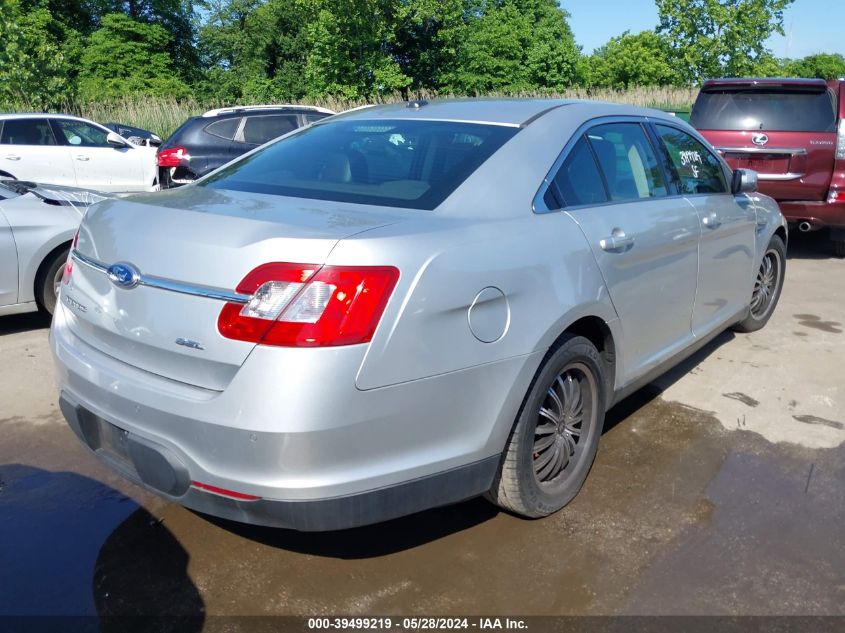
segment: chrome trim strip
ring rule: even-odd
[[[770,174],[758,173],[758,181],[784,181],[795,180],[803,177],[805,173],[788,172],[783,174]]]
[[[251,297],[246,295],[220,288],[196,284],[191,284],[151,275],[141,274],[138,285],[184,294],[228,302],[242,304],[248,303]],[[108,266],[97,260],[81,254],[78,250],[74,249],[71,254],[73,259],[103,274],[107,274]]]
[[[763,154],[779,154],[802,155],[807,155],[807,150],[803,148],[781,148],[773,147],[769,148],[763,147],[715,147],[721,153],[740,153]]]

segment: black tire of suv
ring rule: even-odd
[[[841,258],[845,257],[845,241],[840,240],[836,240],[832,242],[834,255]]]
[[[595,458],[604,420],[606,396],[605,366],[595,346],[586,338],[567,334],[547,355],[532,383],[508,440],[500,467],[490,491],[485,496],[488,500],[504,509],[527,518],[539,518],[553,513],[565,506],[577,495],[587,477]],[[536,434],[539,420],[547,420],[538,413],[559,377],[576,369],[583,376],[579,394],[583,393],[583,384],[589,383],[590,402],[583,401],[582,417],[588,424],[580,423],[583,430],[586,426],[586,436],[577,438],[576,453],[571,472],[566,472],[567,466],[550,480],[541,482],[536,467],[543,454],[537,452],[536,438],[545,436]]]
[[[36,302],[41,310],[52,315],[55,309],[57,298],[55,287],[55,281],[56,277],[62,270],[66,262],[69,252],[69,248],[64,248],[50,254],[41,265],[36,278],[35,286]]]
[[[764,254],[764,260],[771,256],[776,258],[778,262],[777,271],[777,276],[774,282],[774,291],[767,304],[765,311],[761,314],[755,315],[750,305],[746,317],[741,321],[733,326],[732,330],[743,333],[749,333],[762,329],[766,324],[775,310],[780,297],[784,281],[786,268],[786,249],[782,240],[778,235],[774,235],[771,240]]]

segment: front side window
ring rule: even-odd
[[[104,130],[81,121],[58,119],[56,123],[66,144],[79,147],[108,147],[107,139],[108,131]]]
[[[674,127],[659,125],[655,125],[656,129],[666,148],[679,185],[680,193],[685,195],[698,194],[724,193],[728,191],[724,170],[721,161],[699,141],[690,135]]]
[[[636,123],[610,123],[591,128],[586,135],[595,154],[606,183],[611,201],[624,201],[663,196],[667,195],[666,185],[655,153],[642,127]]]
[[[51,145],[56,145],[56,141],[49,123],[46,119],[9,119],[4,122],[2,128],[2,133],[0,133],[0,144],[9,145],[34,145],[38,146]]]
[[[288,133],[298,127],[297,119],[297,115],[264,115],[260,116],[251,116],[246,118],[242,134],[244,142],[250,144],[263,144],[273,139]]]
[[[303,198],[431,210],[440,204],[484,162],[519,130],[513,127],[457,122],[396,120],[338,120],[311,126],[238,161],[203,181],[200,186]]]

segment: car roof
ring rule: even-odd
[[[232,114],[271,113],[275,111],[296,111],[320,113],[329,115],[336,114],[331,110],[317,106],[290,104],[272,104],[268,105],[260,105],[238,106],[226,107],[218,108],[207,111],[200,116],[206,118]]]
[[[672,119],[664,112],[629,105],[570,99],[492,98],[472,98],[431,101],[412,101],[386,105],[362,107],[347,111],[325,120],[326,122],[344,119],[369,120],[389,120],[404,119],[477,123],[513,127],[524,127],[550,111],[565,107],[572,110],[573,116],[584,118],[619,115],[646,116]]]
[[[718,87],[745,87],[754,88],[777,87],[785,86],[811,88],[824,88],[830,83],[823,79],[805,78],[784,78],[770,77],[768,78],[722,78],[705,80],[702,86],[702,90]]]
[[[11,120],[18,119],[39,118],[62,119],[81,121],[88,123],[96,123],[88,119],[73,115],[55,113],[33,112],[29,112],[27,113],[6,113],[0,114],[0,120]]]

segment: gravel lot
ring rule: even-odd
[[[582,492],[567,509],[545,520],[528,521],[509,516],[478,500],[375,526],[331,534],[304,534],[243,526],[198,515],[150,496],[97,463],[72,435],[58,412],[47,340],[49,321],[37,314],[0,318],[0,602],[0,614],[179,614],[200,616],[186,630],[200,630],[210,615],[265,614],[784,614],[845,615],[845,295],[845,261],[829,258],[826,241],[793,235],[782,301],[767,329],[752,335],[724,334],[685,363],[616,407],[609,415],[596,464]]]

